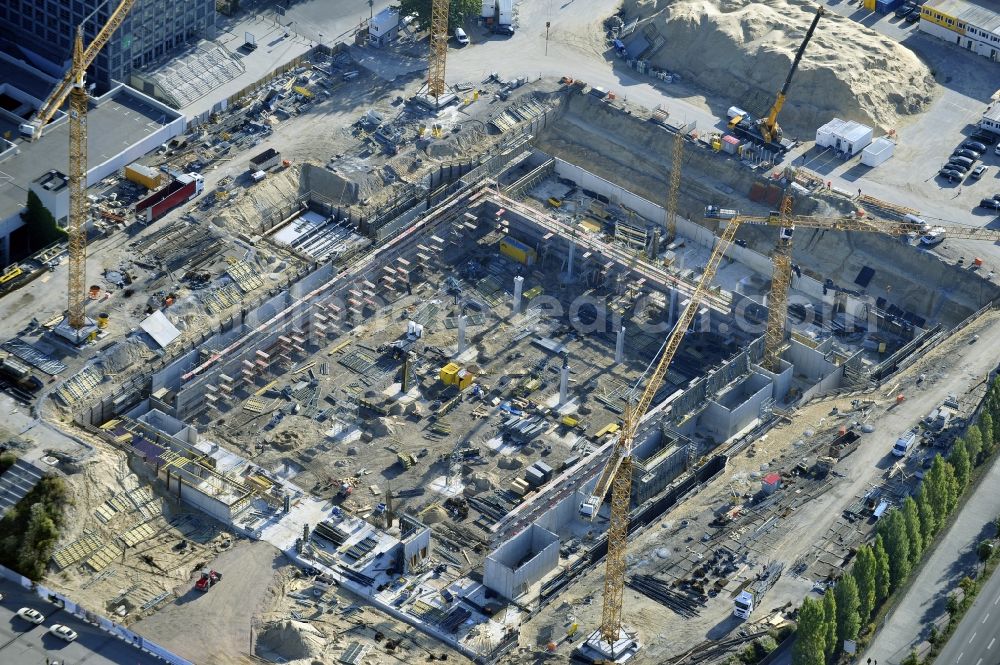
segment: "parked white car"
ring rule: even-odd
[[[17,611],[17,616],[24,620],[34,624],[39,625],[43,623],[45,618],[39,611],[32,608],[23,607]]]
[[[66,641],[67,642],[71,642],[77,639],[78,634],[67,626],[59,624],[55,624],[49,629],[49,633]]]

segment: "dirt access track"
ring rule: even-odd
[[[229,665],[256,662],[249,658],[251,620],[258,612],[268,593],[271,581],[278,570],[289,563],[283,554],[266,542],[239,541],[232,549],[219,555],[209,566],[223,574],[223,579],[207,592],[196,591],[193,578],[185,589],[178,589],[178,596],[172,604],[131,627],[134,631],[152,640],[176,654],[199,665]]]

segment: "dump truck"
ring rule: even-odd
[[[783,572],[784,564],[772,561],[755,579],[751,580],[735,598],[733,615],[741,619],[749,619],[754,610],[759,606],[764,596],[775,584]]]
[[[194,198],[204,190],[204,178],[200,175],[193,172],[179,176],[164,188],[139,201],[134,208],[138,219],[142,219],[148,224],[161,218],[174,208]]]

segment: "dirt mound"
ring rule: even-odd
[[[752,113],[765,114],[784,81],[796,51],[814,15],[815,3],[802,0],[675,0],[626,0],[626,14],[647,19],[665,39],[664,45],[651,57],[652,65],[678,72],[689,80]],[[928,68],[911,51],[884,36],[831,11],[823,15],[806,50],[780,118],[781,125],[802,139],[834,116],[888,129],[895,126],[900,117],[922,111],[931,100],[936,86]]]
[[[287,660],[311,659],[322,654],[325,646],[325,640],[321,633],[314,627],[307,623],[291,620],[269,624],[263,628],[257,640],[257,648],[271,653]]]

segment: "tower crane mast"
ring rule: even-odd
[[[428,94],[438,100],[447,90],[445,80],[448,37],[449,0],[432,0],[431,11],[430,40],[430,48],[428,74]]]
[[[743,223],[781,227],[772,257],[773,268],[771,289],[768,296],[768,319],[765,337],[765,347],[763,365],[766,369],[776,372],[780,370],[780,355],[784,341],[785,323],[787,315],[788,293],[791,282],[791,256],[793,231],[795,227],[828,230],[876,233],[897,237],[908,235],[923,235],[929,230],[928,226],[915,222],[859,218],[855,216],[829,217],[791,216],[791,199],[786,196],[783,200],[782,211],[765,216],[739,216]],[[949,238],[1000,242],[1000,230],[952,224],[940,224],[933,227],[934,231]],[[706,217],[717,218],[719,214],[718,208],[710,207],[706,209]]]
[[[88,98],[85,87],[85,75],[87,69],[123,22],[135,0],[121,0],[90,44],[84,49],[83,42],[84,25],[110,0],[106,0],[87,16],[76,29],[71,67],[31,121],[22,126],[21,130],[35,140],[40,137],[45,126],[69,97],[69,222],[67,230],[69,250],[69,271],[67,291],[67,321],[71,330],[79,332],[86,327],[85,305],[86,259],[86,224],[89,211],[85,194],[87,167],[87,124]]]
[[[581,514],[593,517],[610,487],[611,493],[611,518],[609,524],[601,627],[597,634],[587,641],[602,645],[597,649],[614,659],[616,646],[622,641],[622,615],[633,459],[632,446],[641,420],[649,409],[655,396],[662,386],[667,371],[703,299],[707,293],[721,261],[741,224],[739,217],[730,220],[716,241],[700,281],[667,338],[658,362],[647,380],[643,391],[635,403],[627,405],[618,439],[613,446],[610,457],[600,476],[592,496],[581,505]]]

